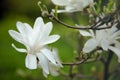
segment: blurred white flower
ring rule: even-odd
[[[59,58],[58,53],[56,49],[53,49],[52,52],[52,54],[56,62],[56,65],[55,65],[47,59],[44,55],[40,54],[38,55],[41,56],[37,58],[40,58],[41,61],[39,61],[38,66],[39,64],[42,69],[43,67],[43,73],[46,78],[48,74],[51,73],[51,75],[56,76],[58,75],[58,71],[61,66],[62,68],[62,65]],[[43,64],[43,62],[44,62],[44,63]]]
[[[70,12],[83,11],[84,8],[92,4],[93,2],[93,0],[52,0],[52,2],[56,5],[60,6],[64,6],[66,8],[63,10],[58,10],[57,9],[58,13]]]
[[[94,31],[92,30],[87,31],[83,30],[79,30],[80,34],[83,36],[87,36],[92,37],[88,40],[87,41],[84,46],[83,51],[83,52],[88,53],[94,50],[95,48],[100,47],[104,50],[107,51],[108,51],[108,49],[112,51],[117,55],[119,59],[118,59],[120,62],[120,42],[119,42],[116,40],[120,38],[120,32],[117,28],[116,25],[118,24],[114,24],[112,27],[112,28],[109,29],[99,30]],[[105,24],[101,26],[99,27],[104,27],[108,26]]]
[[[13,30],[9,30],[9,33],[11,37],[17,41],[22,44],[27,48],[25,49],[17,48],[13,43],[12,45],[17,51],[27,53],[26,59],[25,60],[25,64],[27,68],[32,69],[36,69],[38,65],[38,63],[40,64],[42,68],[44,73],[49,74],[50,69],[49,71],[48,66],[48,62],[55,66],[56,67],[61,67],[60,62],[59,63],[55,56],[56,54],[50,50],[46,47],[48,43],[49,44],[52,43],[58,40],[61,37],[58,35],[51,35],[49,36],[50,33],[52,29],[52,24],[53,23],[49,22],[45,24],[44,23],[42,18],[40,17],[38,17],[35,22],[33,28],[28,24],[27,23],[17,22],[17,24],[16,25],[19,32]]]

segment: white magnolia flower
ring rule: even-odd
[[[108,51],[108,49],[109,49],[115,53],[118,57],[119,59],[118,59],[120,62],[120,45],[119,46],[118,48],[118,44],[120,44],[120,41],[119,43],[117,40],[119,37],[120,39],[119,34],[120,36],[120,31],[117,30],[116,25],[118,24],[115,24],[111,27],[113,28],[101,30],[97,30],[94,32],[93,30],[89,30],[89,32],[84,30],[81,30],[79,31],[81,35],[86,36],[92,37],[88,40],[87,41],[84,46],[83,51],[83,52],[88,53],[92,51],[97,47],[101,47],[103,50]],[[106,24],[103,25],[99,27],[106,27]]]
[[[69,12],[83,11],[84,8],[93,3],[93,0],[52,0],[52,2],[56,5],[60,6],[64,6],[66,8],[63,10],[58,10],[58,13]]]
[[[46,78],[48,76],[46,75],[50,73],[54,76],[57,76],[58,75],[58,71],[61,66],[62,68],[62,65],[58,56],[58,54],[55,48],[54,50],[53,48],[52,52],[52,56],[53,54],[55,61],[56,59],[56,65],[55,65],[51,62],[43,55],[42,54],[40,58],[39,56],[40,60],[43,60],[45,64],[42,64],[42,61],[39,61],[38,65],[40,65],[43,69],[43,73]]]
[[[49,22],[45,24],[44,23],[42,18],[40,17],[38,17],[35,22],[33,28],[28,24],[27,23],[17,22],[17,24],[16,25],[19,32],[13,30],[9,30],[9,33],[11,37],[17,41],[22,44],[26,47],[26,49],[18,48],[13,44],[12,45],[17,51],[27,53],[26,59],[25,60],[25,64],[27,68],[32,69],[36,69],[38,65],[38,63],[40,64],[42,68],[44,73],[49,74],[48,63],[49,62],[56,67],[61,67],[60,62],[59,63],[55,56],[54,52],[53,52],[47,48],[46,49],[46,45],[54,42],[58,40],[61,37],[58,35],[49,35],[52,29],[52,24],[53,23]]]

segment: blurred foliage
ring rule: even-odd
[[[1,0],[0,5],[0,79],[3,80],[60,80],[64,79],[67,80],[67,78],[63,76],[62,77],[60,76],[55,77],[49,76],[47,79],[43,77],[43,75],[41,69],[33,70],[28,70],[25,66],[25,56],[27,55],[18,52],[11,47],[11,43],[15,43],[17,46],[21,47],[22,45],[18,43],[9,36],[8,31],[9,29],[13,29],[16,30],[16,22],[19,21],[26,22],[32,25],[36,17],[41,16],[39,7],[37,5],[38,0]],[[53,22],[54,24],[53,30],[51,34],[60,34],[61,36],[60,40],[53,44],[50,44],[49,46],[58,48],[59,54],[62,61],[63,62],[71,62],[75,61],[74,56],[75,58],[78,54],[78,52],[76,49],[80,50],[79,47],[83,46],[82,43],[81,44],[81,46],[78,45],[80,45],[79,42],[83,42],[84,42],[83,40],[79,41],[78,37],[79,35],[81,39],[82,38],[77,30],[69,29],[55,22]],[[78,72],[76,71],[79,70],[79,73],[90,76],[93,75],[97,75],[97,76],[100,80],[103,75],[102,72],[103,67],[101,63],[99,61],[98,63],[94,62],[93,63],[85,64],[80,65],[80,67],[76,68],[74,72]],[[81,12],[74,14],[60,14],[59,17],[61,20],[69,24],[74,25],[77,16],[77,18],[80,20],[77,20],[79,24],[83,25],[87,25],[89,23],[88,19],[88,15],[84,13],[79,13]],[[39,0],[49,6],[48,9],[53,8],[55,8],[54,7],[50,1],[51,0]],[[63,72],[69,73],[69,67],[64,67],[61,71],[61,72],[65,73]],[[113,61],[111,64],[112,65],[116,63],[117,64],[116,60],[116,56],[114,61],[114,58]],[[45,22],[50,21],[49,19],[45,18]],[[110,67],[111,71],[116,67]],[[83,80],[92,80],[90,79],[80,79]],[[111,77],[111,80],[113,79],[112,75]],[[120,79],[116,77],[116,80]],[[76,16],[76,17],[72,17],[73,16]],[[119,66],[118,65],[114,65],[117,66]],[[72,16],[70,17],[68,16]],[[83,17],[84,15],[84,19]],[[84,40],[86,40],[85,38]],[[77,77],[76,78],[77,80]]]
[[[120,0],[116,0],[116,6],[119,11],[120,9]]]

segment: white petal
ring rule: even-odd
[[[23,23],[28,29],[31,33],[32,31],[32,27],[27,23]]]
[[[36,56],[31,54],[27,54],[25,61],[25,64],[27,68],[32,69],[36,69],[37,67],[37,61]]]
[[[35,21],[34,26],[34,30],[37,31],[41,30],[42,31],[44,27],[44,23],[42,17],[38,17]]]
[[[61,67],[63,67],[61,63],[60,58],[59,58],[57,50],[54,48],[52,51],[54,57],[56,61],[58,66]]]
[[[45,24],[45,32],[43,34],[46,36],[48,36],[52,30],[52,25],[53,27],[52,22],[49,22]]]
[[[29,45],[30,40],[29,42],[28,37],[28,35],[25,39],[25,36],[23,39],[23,36],[19,33],[13,30],[9,30],[9,33],[12,38],[21,43],[25,45],[26,48],[29,48],[30,43]],[[15,48],[15,47],[14,46],[14,48]],[[17,51],[17,48],[16,49]]]
[[[21,43],[24,43],[22,42],[23,38],[20,33],[17,32],[13,30],[10,30],[8,31],[11,37],[17,41]]]
[[[14,48],[19,52],[26,53],[27,52],[26,49],[21,48],[17,48],[13,43],[12,46]]]
[[[31,33],[31,29],[30,26],[26,26],[26,23],[18,22],[16,23],[17,29],[18,29],[21,34],[22,32],[22,35],[26,36],[30,34]]]
[[[63,10],[57,10],[57,13],[64,13],[69,11]],[[55,12],[54,8],[53,10],[52,8],[52,12]]]
[[[51,63],[49,63],[49,66],[50,72],[52,75],[53,76],[57,76],[58,74],[58,72],[57,72],[59,69],[60,68]]]
[[[60,37],[59,35],[53,35],[49,36],[45,38],[43,38],[40,44],[43,45],[49,44],[57,41]]]
[[[117,39],[120,34],[120,31],[116,31],[118,32],[114,32],[114,33],[110,35],[111,39]]]
[[[82,1],[84,6],[83,7],[83,8],[91,4],[92,2],[93,4],[93,0],[80,0]]]
[[[100,41],[108,36],[107,35],[107,34],[105,30],[97,30],[96,32],[96,36],[95,34],[97,40]]]
[[[74,10],[76,9],[71,10],[67,10],[63,9],[64,10],[57,10],[57,13],[70,13],[78,11],[81,11],[79,10]],[[52,8],[52,12],[55,12],[54,8],[53,10]]]
[[[113,51],[118,57],[118,62],[120,62],[120,50],[118,48],[114,47],[113,48],[112,46],[108,48]]]
[[[104,38],[101,42],[101,47],[104,48],[102,49],[107,51],[110,45],[109,41],[105,39]]]
[[[111,35],[117,31],[117,27],[115,26],[118,24],[115,24],[111,27],[113,28],[108,29],[108,33]]]
[[[118,40],[116,39],[120,39],[120,36],[117,36],[115,39]]]
[[[39,60],[39,63],[41,66],[42,67],[44,76],[47,76],[45,75],[50,73],[49,72],[48,59],[41,53],[37,53],[37,56]]]
[[[37,42],[35,43],[37,43],[46,36],[44,36],[45,31],[45,27],[42,17],[38,17],[35,21],[34,26],[34,30],[33,31],[34,35],[33,33],[34,40],[32,39],[34,42],[33,43]]]
[[[48,77],[48,72],[47,74],[44,70],[43,73],[44,77],[48,78],[46,77]]]
[[[120,49],[120,42],[119,41],[115,41],[115,47],[116,47]]]
[[[87,53],[92,51],[93,50],[98,46],[98,42],[94,39],[89,39],[85,44],[83,50],[83,52]]]
[[[89,3],[93,3],[95,1],[93,0],[85,0]]]
[[[71,6],[74,4],[76,3],[74,3],[70,3],[69,5],[65,6],[65,10],[67,11],[76,10],[78,9],[75,7],[77,6],[78,8],[77,3],[76,6]]]
[[[89,30],[92,37],[95,37],[95,32],[94,34],[93,30]]]
[[[68,4],[70,2],[67,0],[51,0],[55,5],[64,6]]]
[[[79,30],[80,34],[83,36],[91,36],[91,34],[87,31],[83,30]]]
[[[48,60],[52,62],[52,63],[56,65],[56,62],[52,53],[49,49],[45,48],[41,49],[42,54],[46,56]]]
[[[39,34],[38,33],[36,35],[38,35],[37,41],[41,44],[42,46],[53,42],[55,42],[56,39],[58,40],[60,36],[59,35],[56,35],[54,36],[54,35],[53,36],[49,36],[50,33],[52,29],[52,23],[51,22],[49,22],[43,26],[44,29],[43,30],[39,31],[40,33]],[[52,41],[52,40],[54,40]],[[42,44],[44,44],[42,45]],[[54,38],[54,39],[53,39]]]

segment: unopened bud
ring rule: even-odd
[[[47,17],[49,15],[48,11],[42,11],[42,15],[43,17]]]

